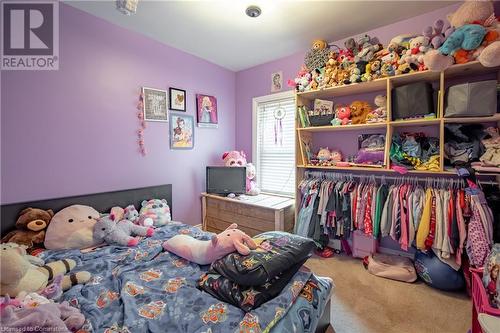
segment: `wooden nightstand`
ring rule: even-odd
[[[213,194],[202,193],[202,204],[203,230],[218,233],[224,230],[232,223],[237,223],[240,229],[251,236],[254,236],[263,232],[272,230],[292,232],[294,225],[294,201],[292,198],[262,194],[255,196],[246,196],[243,198],[230,198]]]

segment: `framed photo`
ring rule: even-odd
[[[201,94],[196,94],[197,116],[198,127],[210,127],[217,128],[218,124],[218,120],[217,101],[215,97]]]
[[[192,149],[194,148],[194,117],[190,115],[170,113],[170,145],[171,149],[177,149],[181,150]]]
[[[282,90],[283,84],[283,73],[282,71],[278,71],[271,74],[271,92],[278,92]]]
[[[173,88],[169,88],[169,109],[175,111],[179,111],[186,112],[186,91],[181,89]]]
[[[155,121],[168,122],[167,97],[167,93],[165,90],[161,90],[152,88],[143,87],[142,90],[144,100],[143,105],[144,119],[147,121]]]

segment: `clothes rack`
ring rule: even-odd
[[[383,181],[387,180],[394,181],[398,181],[412,183],[420,182],[425,183],[449,185],[459,185],[462,183],[462,179],[447,177],[449,178],[439,177],[428,177],[406,176],[394,176],[357,174],[349,173],[344,173],[325,171],[318,171],[306,170],[304,174],[306,178],[316,178],[341,179],[346,180],[355,178],[369,180],[379,180]],[[500,186],[500,182],[489,180],[478,180],[477,182],[481,185]]]

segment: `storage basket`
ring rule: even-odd
[[[352,256],[358,258],[363,258],[372,254],[376,253],[378,245],[378,240],[369,235],[364,234],[364,232],[360,230],[356,230],[353,232],[352,247]]]
[[[472,312],[472,324],[471,333],[481,333],[483,332],[480,325],[478,321],[478,314],[483,313],[495,316],[500,316],[500,309],[493,308],[490,304],[488,298],[487,294],[482,281],[482,277],[483,269],[477,269],[469,268],[472,275],[472,297],[473,301]]]
[[[497,80],[487,80],[485,81],[474,82],[455,85],[449,88],[447,94],[447,100],[445,112],[445,117],[481,117],[494,115],[497,111]]]
[[[329,115],[323,115],[309,116],[309,121],[311,126],[326,126],[331,125],[331,121],[334,119],[335,115],[333,114]]]
[[[426,82],[417,82],[394,88],[392,91],[392,120],[398,120],[425,117],[424,116],[432,114],[436,114],[434,102],[435,97],[435,93],[431,84]]]

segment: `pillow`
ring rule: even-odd
[[[63,209],[54,215],[51,220],[47,229],[44,244],[47,249],[80,249],[98,245],[93,237],[93,227],[100,215],[94,208],[82,205],[73,205]]]
[[[247,312],[257,308],[261,305],[279,295],[302,265],[307,259],[295,264],[295,265],[281,273],[278,278],[273,278],[267,283],[257,286],[241,286],[211,269],[200,277],[197,288],[201,290],[205,291],[214,297],[220,300],[231,304]]]
[[[210,268],[215,272],[242,286],[255,286],[264,284],[296,264],[301,263],[308,259],[315,244],[313,240],[289,233],[276,231],[272,231],[258,235],[253,238],[258,246],[256,250],[252,250],[249,255],[243,256],[237,253],[233,253],[213,262]],[[300,269],[299,265],[296,270]]]

